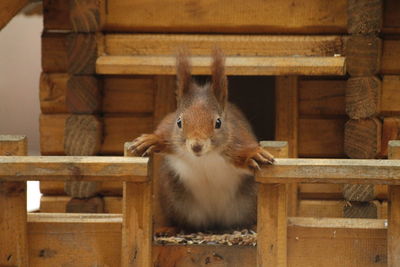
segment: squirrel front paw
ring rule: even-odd
[[[268,152],[268,151],[261,147],[257,147],[250,155],[247,159],[246,161],[246,165],[250,168],[252,169],[259,170],[261,165],[269,164],[273,164],[274,160],[275,162],[273,155]]]
[[[141,156],[143,157],[148,156],[155,151],[157,151],[161,150],[162,145],[162,141],[161,140],[157,135],[153,134],[142,134],[142,135],[135,139],[132,143],[128,148],[129,151],[133,154],[137,156]]]

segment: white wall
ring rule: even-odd
[[[19,134],[28,136],[28,146],[30,155],[37,155],[40,153],[39,142],[39,116],[40,112],[39,101],[39,78],[41,70],[41,47],[40,38],[43,26],[42,20],[42,16],[32,16],[28,17],[21,15],[17,15],[0,32],[0,134]],[[28,187],[28,211],[39,207],[39,191],[37,182],[29,182]]]

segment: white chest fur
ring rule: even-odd
[[[216,152],[211,152],[199,157],[197,157],[187,152],[183,152],[178,155],[168,155],[167,158],[169,165],[179,176],[181,181],[188,190],[192,193],[194,201],[190,203],[182,203],[181,207],[186,214],[189,221],[196,225],[200,226],[209,223],[235,224],[241,221],[243,215],[240,211],[242,208],[247,209],[246,205],[251,205],[250,202],[238,197],[237,194],[239,187],[245,174],[252,174],[247,170],[237,168]]]

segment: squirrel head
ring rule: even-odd
[[[191,69],[187,51],[183,50],[178,54],[177,61],[177,100],[178,106],[176,114],[176,122],[174,126],[174,143],[180,148],[196,156],[201,156],[206,154],[211,151],[215,151],[222,147],[227,142],[229,130],[228,124],[226,123],[227,115],[225,111],[227,106],[228,93],[227,82],[224,65],[224,57],[220,49],[214,49],[213,58],[213,62],[211,68],[212,77],[211,82],[204,85],[199,85],[192,80]]]

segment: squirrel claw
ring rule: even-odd
[[[134,140],[128,149],[131,153],[137,156],[141,156],[144,157],[150,155],[156,149],[160,142],[159,137],[154,134],[143,134]]]
[[[258,170],[260,169],[260,165],[271,164],[275,161],[273,157],[269,152],[264,149],[260,147],[259,147],[252,156],[249,157],[247,161],[247,166],[251,168],[252,169]]]

